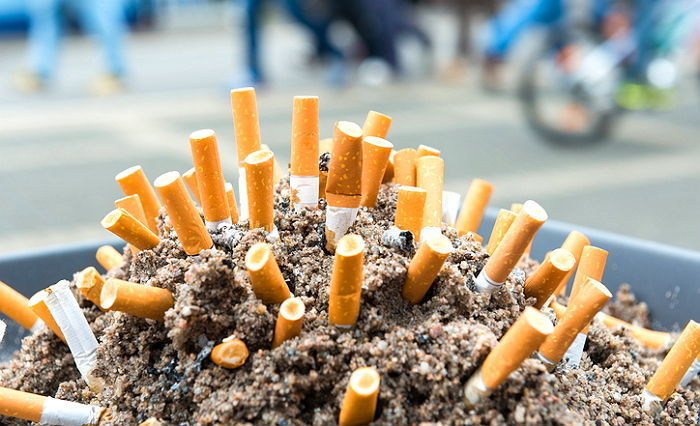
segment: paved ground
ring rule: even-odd
[[[467,82],[448,84],[431,81],[400,83],[381,88],[358,88],[334,92],[323,85],[320,72],[300,73],[299,53],[303,51],[303,35],[283,25],[271,30],[267,42],[276,45],[265,53],[276,84],[258,97],[264,138],[284,165],[288,161],[291,99],[294,94],[317,94],[321,96],[323,133],[329,135],[334,121],[341,119],[361,122],[368,109],[376,109],[395,117],[390,139],[398,148],[426,143],[442,150],[447,164],[446,188],[463,193],[472,177],[483,177],[497,184],[492,205],[501,206],[531,198],[539,201],[555,219],[700,250],[697,221],[699,209],[700,161],[698,102],[693,96],[673,113],[653,115],[631,115],[624,120],[612,142],[586,150],[558,150],[539,141],[524,125],[516,102],[508,96],[487,97]],[[10,75],[20,66],[23,46],[18,40],[0,43],[0,186],[3,204],[0,213],[0,253],[109,236],[98,224],[120,193],[113,179],[119,170],[141,163],[151,179],[168,170],[185,171],[190,165],[187,137],[192,130],[208,127],[219,133],[228,180],[236,181],[230,112],[224,81],[232,70],[230,32],[217,27],[205,31],[141,34],[131,38],[132,91],[106,100],[84,95],[84,84],[97,68],[97,60],[85,59],[94,53],[91,43],[81,39],[68,41],[56,87],[46,96],[21,97],[9,87]]]

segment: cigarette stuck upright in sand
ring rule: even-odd
[[[160,238],[147,227],[132,216],[124,209],[116,209],[109,213],[102,219],[101,224],[105,229],[111,232],[130,244],[138,250],[145,250],[152,249],[160,243]]]
[[[319,191],[319,98],[315,96],[295,96],[293,102],[290,177],[291,201],[297,210],[307,207],[314,208],[318,207]]]
[[[124,195],[139,195],[147,220],[146,224],[151,231],[157,234],[158,232],[156,219],[159,215],[161,205],[141,166],[134,166],[123,171],[116,175],[115,179],[121,188]]]
[[[104,284],[104,280],[97,270],[93,267],[88,267],[76,274],[75,282],[78,289],[82,295],[99,307],[100,307],[100,299],[102,288]]]
[[[251,87],[242,88],[231,90],[230,97],[232,112],[239,170],[238,192],[240,199],[240,219],[244,220],[248,218],[248,206],[246,176],[246,171],[243,163],[248,156],[254,152],[261,150],[261,139],[256,96],[255,89]]]
[[[238,207],[236,201],[234,190],[232,184],[228,182],[225,183],[225,188],[228,206],[229,207],[231,219],[234,224],[239,222],[239,212]]]
[[[142,318],[150,319],[162,322],[164,321],[165,312],[174,306],[174,300],[171,292],[167,289],[149,286],[126,281],[114,278],[105,281],[100,297],[100,303],[102,308],[106,310],[117,311]]]
[[[198,183],[196,174],[196,170],[194,166],[181,175],[186,184],[189,190],[197,204],[201,205],[201,201],[199,193]]]
[[[566,292],[567,284],[570,278],[574,273],[579,264],[584,247],[590,245],[589,239],[582,233],[574,230],[570,232],[561,247],[561,248],[569,251],[575,257],[575,266],[562,278],[561,282],[557,288],[555,293],[559,295],[564,296]]]
[[[0,415],[11,417],[47,425],[79,426],[88,425],[97,425],[106,411],[103,407],[87,405],[74,402],[62,400],[31,393],[0,387]]]
[[[252,290],[261,301],[267,304],[276,303],[281,303],[292,297],[291,293],[278,266],[270,245],[266,243],[262,242],[254,245],[248,250],[245,260],[245,264],[249,274]]]
[[[392,149],[391,153],[390,153],[384,175],[381,183],[390,183],[393,181],[394,175],[394,158],[396,153],[397,152]]]
[[[371,136],[365,136],[362,140],[362,161],[361,184],[361,205],[365,207],[375,208],[378,194],[393,146],[390,142],[379,137]]]
[[[394,157],[394,183],[406,186],[416,186],[416,167],[417,151],[411,147],[397,151]]]
[[[229,369],[237,368],[244,365],[249,355],[249,351],[246,344],[241,340],[230,336],[214,347],[211,353],[210,357],[213,362],[222,367]]]
[[[108,271],[114,268],[118,267],[122,265],[124,261],[122,254],[118,252],[115,248],[109,245],[100,246],[96,252],[96,260],[104,269]]]
[[[386,139],[392,123],[392,118],[384,114],[374,111],[369,111],[362,128],[362,132],[363,136],[372,136]]]
[[[359,235],[349,234],[341,238],[336,249],[331,279],[329,303],[329,322],[340,328],[349,328],[356,323],[360,309],[362,283],[364,275],[363,269],[365,246],[363,239]]]
[[[489,293],[500,288],[520,259],[537,232],[548,218],[546,211],[536,202],[529,200],[524,204],[522,209],[502,240],[488,260],[486,264],[475,280],[477,291]]]
[[[249,216],[249,229],[263,228],[268,232],[273,232],[274,228],[274,154],[268,150],[261,150],[250,154],[245,160],[247,192],[248,196],[248,205],[247,209]]]
[[[409,265],[405,282],[403,283],[402,294],[403,298],[414,304],[418,303],[422,300],[440,271],[445,261],[454,248],[449,239],[443,235],[436,235],[428,238],[423,241]]]
[[[457,220],[460,207],[461,194],[451,191],[443,191],[442,198],[442,221],[450,226],[454,226]]]
[[[464,389],[465,401],[469,407],[476,407],[479,403],[506,380],[510,374],[518,368],[522,363],[553,332],[554,328],[551,322],[545,314],[531,307],[526,307],[521,315],[505,334],[486,358],[479,369],[471,376]]]
[[[526,297],[533,297],[537,300],[533,306],[537,309],[541,309],[555,290],[565,275],[574,268],[575,258],[569,251],[560,248],[552,251],[532,274],[527,279],[524,284],[524,293]]]
[[[419,145],[418,149],[417,150],[417,156],[418,158],[426,156],[435,156],[439,157],[441,154],[440,150],[437,149],[426,145]]]
[[[285,341],[298,336],[301,332],[305,311],[305,306],[302,300],[297,297],[287,299],[281,304],[276,323],[272,347],[275,348],[279,346]]]
[[[583,248],[578,267],[575,274],[570,296],[570,298],[574,298],[581,285],[585,282],[586,278],[591,278],[597,281],[601,281],[603,276],[606,264],[608,253],[606,250],[593,246],[588,245]]]
[[[116,200],[114,204],[116,208],[122,208],[143,224],[147,225],[147,220],[146,215],[141,202],[138,194],[133,194]]]
[[[374,367],[361,367],[352,372],[343,400],[338,421],[340,426],[350,426],[365,425],[370,423],[374,420],[376,409],[381,379],[379,374]]]
[[[471,184],[465,198],[455,226],[459,235],[463,235],[469,232],[477,232],[483,218],[484,213],[493,191],[493,185],[488,181],[481,179],[474,179]]]
[[[25,329],[30,330],[36,326],[39,318],[28,306],[28,299],[8,285],[1,281],[0,282],[0,312],[19,324]]]
[[[398,197],[394,224],[397,229],[410,231],[413,235],[415,240],[420,242],[423,217],[427,193],[425,189],[409,186],[402,186],[398,188]]]
[[[193,161],[196,171],[196,177],[200,201],[204,214],[207,229],[211,232],[216,231],[220,223],[231,223],[230,213],[225,192],[225,181],[223,175],[216,133],[210,129],[201,129],[190,134],[189,140]]]
[[[164,205],[171,223],[185,252],[189,255],[198,255],[202,250],[213,248],[213,242],[193,202],[187,192],[185,185],[178,172],[172,171],[159,176],[155,181],[154,185]]]
[[[517,216],[517,214],[509,210],[504,209],[500,209],[493,226],[486,248],[486,252],[491,256],[495,250],[503,239],[505,235]]]
[[[427,191],[422,224],[421,238],[426,238],[429,236],[441,233],[442,217],[442,198],[444,178],[444,160],[437,156],[426,156],[417,158],[416,165],[416,186]]]

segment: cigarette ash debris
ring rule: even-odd
[[[194,257],[185,256],[166,216],[159,223],[163,240],[156,248],[133,254],[126,248],[125,265],[108,272],[107,276],[168,289],[174,292],[175,303],[162,324],[116,312],[103,313],[80,295],[76,296],[99,341],[97,375],[109,384],[99,396],[91,393],[81,379],[66,346],[46,329],[26,338],[12,360],[0,366],[0,385],[108,407],[113,414],[108,424],[135,424],[153,416],[165,424],[335,424],[350,372],[361,366],[375,366],[382,378],[376,424],[404,424],[421,422],[499,424],[653,423],[641,409],[640,392],[666,352],[642,348],[622,328],[612,332],[593,322],[580,369],[550,373],[536,359],[529,359],[476,410],[468,411],[462,399],[464,384],[527,305],[535,300],[523,297],[523,281],[537,263],[525,260],[501,290],[489,296],[475,293],[469,288],[488,257],[479,243],[446,227],[442,230],[456,247],[423,302],[414,306],[401,299],[401,288],[416,243],[404,250],[382,245],[382,235],[392,225],[397,193],[394,186],[382,186],[376,210],[361,208],[352,231],[362,236],[367,246],[360,318],[355,328],[344,333],[327,324],[328,294],[333,257],[322,249],[324,209],[296,212],[288,205],[289,183],[283,179],[276,193],[276,224],[281,239],[270,243],[288,286],[307,306],[302,334],[270,351],[278,305],[263,305],[252,292],[244,264],[245,253],[254,243],[266,240],[267,234],[260,230],[247,231],[247,223],[223,227],[212,237],[217,247]],[[700,380],[695,380],[685,389],[673,395],[656,421],[660,424],[693,424],[700,409]],[[231,371],[217,366],[208,358],[212,345],[231,335],[245,341],[251,354],[244,366]],[[646,313],[625,289],[611,309],[622,318],[645,324]],[[25,424],[14,419],[0,418],[3,424]]]

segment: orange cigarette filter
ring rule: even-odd
[[[223,175],[217,140],[215,132],[210,129],[201,129],[190,134],[189,141],[197,178],[198,190],[205,219],[212,231],[216,229],[216,224],[230,219],[229,211],[224,187],[225,183]]]
[[[515,213],[517,214],[521,211],[523,207],[523,203],[512,203],[511,206],[510,210]],[[523,253],[523,257],[529,256],[529,255],[531,251],[533,241],[530,241],[530,242]]]
[[[587,278],[581,286],[580,290],[570,302],[568,307],[562,318],[557,324],[553,332],[542,344],[539,349],[540,354],[553,363],[558,363],[563,357],[567,350],[578,334],[590,323],[593,318],[604,306],[611,299],[612,295],[608,289],[600,282],[591,278]]]
[[[38,292],[31,297],[27,303],[27,305],[38,318],[40,318],[53,333],[63,341],[66,342],[64,335],[60,328],[54,319],[48,307],[45,302],[45,300],[50,293],[51,289],[46,289]]]
[[[391,153],[388,160],[384,175],[382,179],[382,183],[389,183],[393,181],[394,175],[394,158],[396,153],[397,152],[392,149]]]
[[[492,255],[496,248],[504,238],[508,230],[518,215],[512,211],[504,209],[500,209],[498,213],[486,247],[486,250],[489,255]]]
[[[274,158],[273,161],[273,185],[280,181],[284,174],[283,170],[276,158]],[[272,151],[268,145],[266,144],[261,144],[261,150],[268,151]]]
[[[413,234],[416,241],[420,241],[420,237],[422,226],[423,215],[427,193],[425,189],[409,186],[400,186],[398,189],[398,197],[395,218],[395,226],[402,230],[408,230]]]
[[[100,304],[103,309],[107,310],[123,312],[137,317],[150,319],[162,322],[164,321],[165,312],[174,306],[174,301],[172,293],[167,289],[149,286],[126,281],[114,278],[105,281],[100,297]]]
[[[416,167],[417,151],[412,148],[408,148],[397,151],[394,157],[394,182],[399,185],[412,186],[416,186]]]
[[[487,181],[480,179],[474,179],[471,184],[464,201],[458,218],[455,227],[458,231],[459,235],[463,235],[469,232],[477,232],[483,218],[484,213],[493,191],[493,185]]]
[[[607,251],[597,247],[588,245],[583,248],[580,260],[577,268],[572,287],[570,298],[573,298],[584,281],[589,277],[597,281],[602,280],[608,254]]]
[[[276,322],[272,348],[275,348],[279,346],[285,341],[298,336],[301,332],[305,311],[305,306],[302,300],[297,297],[286,299],[281,305]]]
[[[78,273],[76,279],[76,286],[83,296],[98,306],[100,306],[100,302],[101,292],[104,284],[104,280],[97,270],[93,267],[87,267]]]
[[[361,182],[361,205],[367,207],[375,207],[379,190],[393,146],[390,142],[379,137],[369,136],[365,136],[362,141],[362,159]]]
[[[363,269],[365,246],[363,239],[359,235],[347,234],[340,239],[336,249],[330,287],[329,312],[329,322],[338,326],[347,327],[354,325],[359,315],[361,292],[363,277]]]
[[[33,422],[40,422],[47,397],[27,392],[23,392],[3,387],[0,387],[0,415],[17,418]]]
[[[489,354],[481,366],[482,380],[488,389],[495,389],[506,380],[509,375],[519,367],[522,363],[553,332],[554,328],[551,322],[545,314],[531,307],[526,308]]]
[[[249,229],[264,228],[267,232],[272,232],[274,225],[274,154],[270,151],[261,150],[250,154],[245,160],[247,193],[248,197]]]
[[[590,245],[590,241],[583,233],[573,230],[569,234],[560,248],[567,250],[572,253],[575,259],[575,263],[574,268],[567,273],[563,278],[556,291],[557,294],[564,296],[566,291],[566,286],[569,280],[569,279],[576,269],[579,263],[584,247]]]
[[[292,296],[272,252],[271,246],[266,243],[262,242],[254,245],[247,251],[245,262],[250,277],[252,289],[256,295],[262,302],[267,304],[276,303],[281,303],[292,297]]]
[[[159,215],[161,205],[141,166],[134,166],[116,175],[115,179],[126,196],[135,194],[139,196],[143,209],[145,213],[147,222],[146,224],[151,231],[157,234],[158,232],[156,219]]]
[[[445,261],[453,249],[451,242],[446,236],[439,234],[431,237],[422,243],[409,265],[406,279],[403,286],[402,293],[403,298],[414,304],[418,303],[422,300],[440,271]]]
[[[392,121],[391,117],[375,111],[369,111],[362,128],[362,132],[363,136],[373,136],[385,139],[387,137]]]
[[[229,337],[216,346],[212,350],[210,357],[213,362],[222,367],[229,369],[237,368],[243,365],[246,361],[249,355],[249,351],[246,344],[242,340],[231,337]]]
[[[239,213],[235,197],[234,189],[232,184],[226,181],[225,185],[225,189],[227,198],[227,202],[230,212],[232,223],[239,223]]]
[[[172,225],[185,252],[189,255],[198,255],[202,250],[213,248],[213,242],[193,202],[189,196],[185,185],[178,172],[172,171],[159,176],[154,183],[157,192],[165,207]]]
[[[665,401],[672,394],[691,365],[700,354],[700,324],[691,320],[686,326],[664,359],[662,363],[646,385],[645,390],[661,399]]]
[[[143,224],[147,225],[147,220],[139,195],[133,194],[119,199],[115,201],[115,208],[122,208]]]
[[[537,309],[541,309],[552,294],[562,279],[575,266],[575,258],[569,251],[560,248],[552,251],[540,265],[534,273],[529,276],[524,285],[524,293],[526,297],[535,297],[536,301],[533,306]]]
[[[292,127],[291,152],[291,161],[290,174],[297,176],[319,176],[319,98],[316,96],[295,96],[293,102]]]
[[[182,177],[194,199],[197,203],[201,205],[201,201],[199,193],[198,183],[195,169],[194,167],[183,173]]]
[[[123,209],[116,209],[109,213],[102,219],[101,224],[104,228],[116,235],[139,250],[145,250],[152,249],[160,243],[159,237],[143,224]]]
[[[104,269],[109,270],[118,267],[123,264],[124,260],[123,256],[113,247],[109,245],[105,245],[100,247],[99,247],[96,253],[96,259],[98,262]]]
[[[246,87],[230,91],[230,95],[238,160],[242,167],[245,158],[252,153],[260,150],[261,140],[257,103],[255,89],[251,87]]]
[[[444,179],[444,160],[436,156],[427,156],[425,157],[419,157],[416,162],[416,186],[427,191],[423,219],[422,227],[440,227],[442,220],[442,195]]]
[[[653,330],[631,324],[627,322],[601,312],[596,316],[605,327],[612,329],[621,327],[629,330],[632,337],[636,339],[641,344],[646,347],[654,350],[658,350],[666,346],[672,337],[670,333]]]
[[[8,285],[0,281],[0,312],[27,329],[32,329],[35,325],[38,319],[37,315],[28,307],[28,299]]]
[[[436,156],[440,157],[441,153],[438,149],[425,145],[420,144],[417,150],[417,157],[419,158],[425,156]]]
[[[326,196],[329,205],[337,207],[358,208],[360,203],[361,197],[362,167],[362,130],[357,124],[346,121],[341,121],[334,124],[333,151],[331,157],[326,187]]]
[[[365,425],[370,423],[374,420],[376,409],[381,379],[379,373],[372,367],[361,367],[352,372],[341,407],[339,419],[339,425],[344,426]]]

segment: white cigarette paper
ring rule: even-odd
[[[439,227],[425,227],[421,229],[420,241],[426,241],[436,236],[442,235],[441,234],[441,228]]]
[[[692,364],[682,379],[680,385],[683,387],[687,386],[694,377],[700,373],[700,360],[696,359]]]
[[[663,403],[662,399],[644,389],[642,395],[643,400],[642,405],[643,410],[648,413],[653,417],[654,417],[660,413],[663,407]]]
[[[556,363],[553,362],[543,355],[538,351],[536,353],[536,358],[540,360],[546,367],[550,372],[556,367]]]
[[[238,193],[239,197],[239,220],[247,220],[249,215],[248,210],[248,204],[247,189],[246,174],[245,167],[239,167],[238,185],[239,191]]]
[[[358,210],[358,208],[351,208],[327,206],[326,211],[326,226],[333,234],[333,242],[337,244],[340,239],[346,234],[349,228],[355,221]]]
[[[446,223],[451,226],[455,224],[460,206],[460,202],[461,196],[459,193],[450,191],[443,191],[442,200],[442,221]]]
[[[578,333],[575,339],[565,353],[563,358],[565,364],[567,368],[572,369],[577,368],[580,364],[585,345],[587,338],[587,334],[583,333]]]
[[[6,330],[6,324],[5,322],[0,320],[0,347],[2,346],[2,342],[3,342]]]
[[[319,196],[319,176],[300,176],[290,175],[290,182],[292,203],[297,211],[302,209],[305,207],[317,207]]]
[[[465,386],[464,391],[465,402],[471,407],[475,407],[479,405],[480,402],[492,392],[483,382],[481,368],[479,368],[470,378]]]
[[[207,230],[208,231],[212,233],[218,231],[220,225],[223,224],[232,224],[232,222],[231,218],[227,218],[219,221],[205,221],[205,223]]]
[[[47,397],[45,401],[40,421],[41,424],[67,426],[97,425],[104,408],[93,406]]]
[[[496,290],[500,289],[504,283],[498,283],[490,279],[487,275],[484,269],[483,269],[476,278],[475,283],[476,288],[479,293],[491,293]]]

